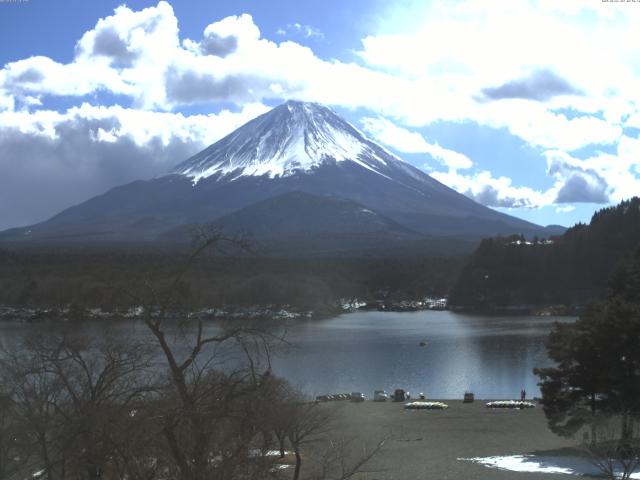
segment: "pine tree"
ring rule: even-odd
[[[594,433],[595,425],[604,419],[617,419],[620,423],[619,431],[622,441],[628,441],[632,437],[634,424],[640,417],[640,304],[640,248],[635,254],[621,265],[612,277],[608,299],[603,302],[592,304],[575,323],[556,324],[548,339],[547,348],[550,358],[556,363],[556,367],[535,369],[534,371],[541,379],[542,404],[551,430],[560,435],[571,436],[588,425]]]

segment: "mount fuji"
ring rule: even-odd
[[[63,211],[45,222],[4,232],[0,236],[4,241],[102,244],[127,243],[180,243],[186,241],[195,224],[210,224],[226,230],[247,232],[272,250],[334,253],[338,251],[386,251],[390,248],[428,248],[432,245],[448,243],[451,238],[474,240],[484,236],[502,234],[547,235],[561,233],[560,227],[545,228],[487,208],[445,186],[375,143],[327,107],[314,103],[288,101],[251,121],[177,166],[168,174],[149,180],[136,181],[116,188]]]

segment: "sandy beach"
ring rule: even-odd
[[[450,406],[445,410],[405,410],[403,403],[386,402],[380,403],[373,402],[328,404],[322,408],[335,409],[336,425],[345,435],[354,436],[371,443],[387,435],[391,436],[380,453],[368,466],[372,472],[358,478],[385,480],[448,479],[529,479],[566,480],[571,477],[564,474],[516,472],[490,468],[471,461],[460,460],[481,457],[534,454],[547,455],[566,455],[577,442],[556,436],[548,430],[543,411],[540,407],[525,410],[491,409],[485,407],[486,400],[465,404],[458,400],[442,400]]]

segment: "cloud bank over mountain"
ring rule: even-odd
[[[410,153],[418,167],[428,163],[431,176],[486,205],[507,208],[565,207],[569,204],[614,202],[640,191],[640,87],[640,44],[636,27],[640,10],[586,2],[517,1],[505,3],[468,0],[455,2],[411,2],[379,12],[380,26],[351,48],[352,55],[319,56],[308,44],[308,40],[330,42],[331,30],[302,23],[289,23],[268,39],[252,16],[246,13],[211,20],[198,39],[182,36],[173,6],[165,1],[144,9],[121,6],[79,36],[68,62],[38,55],[9,62],[0,69],[0,151],[8,152],[0,157],[0,189],[5,211],[0,213],[0,227],[36,222],[63,206],[121,182],[155,175],[275,104],[289,98],[323,103],[347,111],[368,135],[400,153]],[[470,154],[425,133],[429,127],[448,123],[477,125],[513,136],[540,154],[539,163],[522,165],[537,181],[530,184],[516,181]],[[16,185],[26,177],[40,194],[30,202]],[[61,107],[54,100],[61,99],[74,105]]]

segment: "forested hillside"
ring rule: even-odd
[[[589,225],[577,224],[562,235],[552,239],[528,241],[520,237],[502,237],[485,239],[465,263],[450,295],[450,303],[453,307],[473,310],[526,309],[554,305],[561,305],[578,307],[605,294],[610,276],[616,266],[631,254],[640,244],[640,198],[636,197],[613,207],[603,209],[594,214]]]
[[[189,308],[219,307],[224,305],[245,306],[267,305],[288,306],[317,311],[332,310],[340,298],[357,298],[365,301],[419,299],[425,296],[443,296],[447,294],[461,265],[459,258],[420,257],[406,258],[307,259],[245,258],[208,256],[201,258],[180,283],[180,293]],[[101,308],[105,310],[136,305],[135,298],[145,291],[149,282],[160,288],[168,282],[185,263],[185,256],[158,252],[70,252],[32,251],[4,252],[0,250],[0,305],[35,308],[74,305],[83,308]]]

